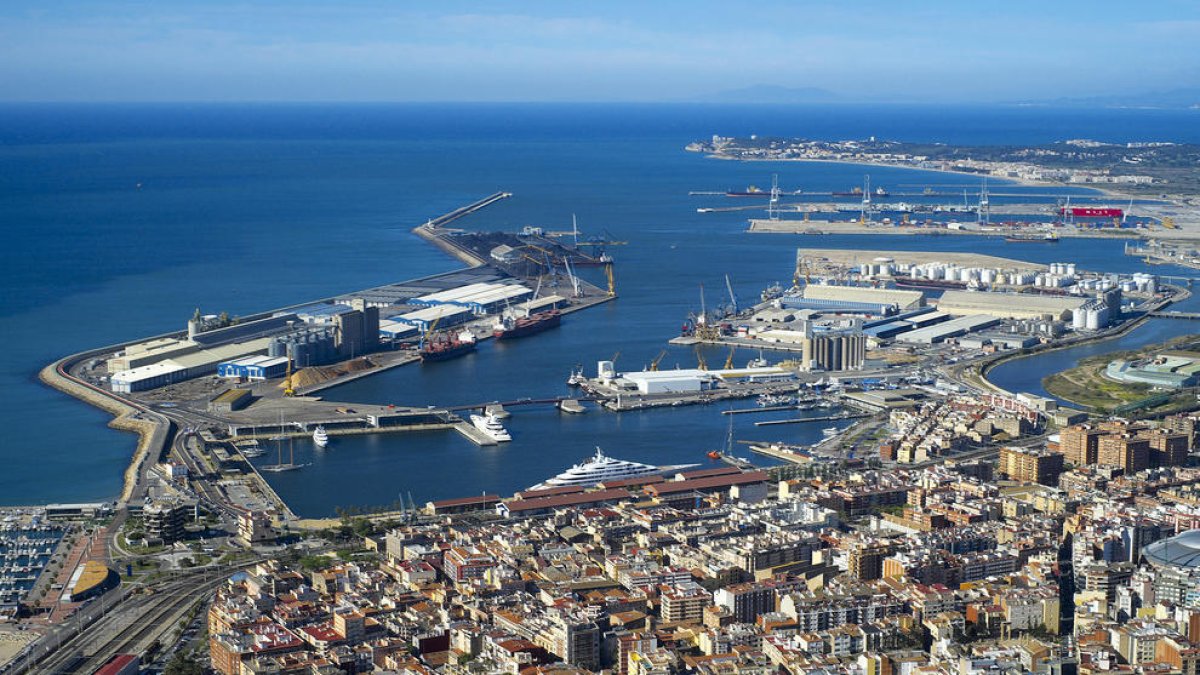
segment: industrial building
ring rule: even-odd
[[[220,363],[217,368],[217,376],[224,378],[236,378],[254,381],[277,378],[285,375],[288,360],[285,356],[273,357],[262,355],[254,355]]]
[[[1175,389],[1195,385],[1200,378],[1200,355],[1191,355],[1180,353],[1163,353],[1152,359],[1133,361],[1122,359],[1112,361],[1106,367],[1104,376],[1120,382],[1146,384],[1157,387]]]
[[[478,314],[491,313],[507,305],[525,300],[534,292],[522,284],[490,283],[475,283],[467,286],[447,290],[414,298],[408,301],[409,305],[425,306],[454,305],[469,308]]]
[[[152,364],[113,373],[110,377],[110,386],[113,392],[128,393],[155,388],[216,372],[219,364],[252,355],[266,353],[272,338],[261,338],[242,343],[235,343],[188,353]]]
[[[1015,319],[1036,319],[1046,317],[1061,320],[1070,320],[1076,311],[1088,302],[1088,298],[1067,296],[1032,294],[1019,294],[976,291],[946,290],[937,303],[938,310],[955,316],[988,315],[995,317]]]
[[[794,375],[789,371],[776,367],[747,368],[724,370],[679,369],[654,371],[616,372],[612,361],[599,361],[598,366],[598,379],[601,384],[623,391],[635,392],[641,395],[698,393],[711,390],[732,382],[758,382],[783,381],[794,379]]]
[[[916,290],[885,289],[869,287],[847,286],[827,284],[809,284],[803,288],[802,297],[807,300],[822,300],[826,301],[860,303],[884,306],[895,306],[900,312],[923,307],[925,303],[924,293]]]
[[[968,315],[901,334],[896,339],[900,342],[915,344],[933,344],[942,342],[947,339],[1001,324],[1000,319],[993,316],[979,315]]]

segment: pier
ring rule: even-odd
[[[1148,313],[1148,316],[1156,318],[1176,319],[1185,320],[1200,320],[1200,312],[1189,312],[1170,310],[1165,311],[1153,311]]]
[[[844,420],[860,419],[872,416],[871,415],[860,413],[841,413],[843,414],[803,418],[792,418],[780,420],[771,420],[755,422],[755,426],[767,426],[813,422],[824,422]]]

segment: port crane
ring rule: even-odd
[[[283,395],[287,397],[295,396],[295,391],[293,383],[293,361],[290,353],[289,353],[287,362],[285,378],[283,384]]]
[[[422,335],[419,341],[418,348],[419,350],[423,350],[427,342],[430,341],[440,321],[441,317],[439,316],[434,319],[429,325],[426,331]]]
[[[694,348],[694,352],[697,360],[697,364],[698,369],[704,371],[708,370],[707,363],[698,344]]]
[[[724,366],[724,370],[730,370],[734,368],[734,364],[733,362],[736,350],[737,347],[731,346],[726,360]]]
[[[648,368],[648,371],[654,372],[659,370],[659,364],[669,351],[664,348],[651,362]]]
[[[725,282],[731,304],[731,313],[735,316],[738,312],[738,304],[736,296],[733,290],[730,278],[727,273],[725,276]]]

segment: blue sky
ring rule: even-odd
[[[928,101],[995,101],[1131,93],[1200,86],[1200,3],[1193,0],[1108,1],[1039,0],[907,2],[903,0],[756,2],[524,2],[202,1],[138,2],[5,0],[0,6],[0,100],[85,101],[393,100],[398,101],[645,101],[698,99],[719,91],[757,85],[825,88],[852,99],[896,99]]]

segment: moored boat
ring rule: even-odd
[[[504,428],[498,416],[491,414],[484,415],[471,415],[470,419],[474,427],[493,440],[500,442],[507,442],[513,440],[508,431]]]

